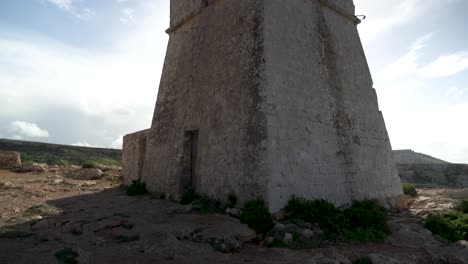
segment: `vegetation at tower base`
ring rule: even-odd
[[[199,195],[195,190],[191,188],[182,194],[179,201],[181,205],[185,205],[192,204],[192,209],[197,212],[202,214],[206,214],[223,213],[225,208],[220,201],[215,200],[203,195]]]
[[[364,258],[360,258],[354,261],[353,264],[373,264],[372,260],[368,257],[362,257]]]
[[[60,264],[74,264],[78,263],[79,262],[75,259],[79,257],[79,254],[72,249],[70,248],[65,248],[59,251],[58,251],[54,254]]]
[[[256,199],[258,200],[249,201],[245,203],[240,214],[239,218],[241,222],[247,225],[258,233],[265,233],[272,229],[274,225],[273,218],[271,214],[266,206],[264,201],[261,199]]]
[[[197,198],[199,198],[199,196],[195,191],[193,188],[190,188],[181,195],[180,202],[183,205],[187,205],[191,203]]]
[[[414,185],[409,183],[403,183],[403,193],[406,195],[413,196],[411,197],[416,197],[418,194]]]
[[[146,183],[142,182],[139,180],[134,180],[132,184],[126,188],[126,191],[127,195],[132,196],[143,195],[148,193],[147,189],[146,188]]]
[[[286,218],[290,220],[299,219],[313,224],[317,223],[324,231],[327,238],[335,240],[350,240],[360,242],[366,242],[376,240],[383,240],[389,231],[386,218],[385,209],[379,205],[377,201],[372,200],[356,201],[352,203],[351,207],[343,209],[337,207],[333,204],[325,200],[309,200],[293,197],[288,203],[285,209]]]

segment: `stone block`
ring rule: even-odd
[[[0,169],[13,169],[20,166],[21,164],[21,158],[20,153],[16,152],[7,152],[1,151],[0,154]]]

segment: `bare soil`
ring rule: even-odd
[[[0,263],[10,264],[31,263],[231,263],[350,263],[354,260],[372,254],[379,254],[397,259],[404,263],[464,263],[457,254],[465,254],[467,250],[435,237],[420,226],[420,220],[412,215],[410,211],[391,216],[389,221],[392,233],[385,242],[364,244],[340,243],[325,248],[296,250],[263,247],[249,241],[255,234],[247,227],[234,218],[224,215],[205,215],[194,213],[186,207],[171,201],[159,199],[150,195],[134,197],[127,196],[123,188],[116,185],[118,172],[106,172],[107,176],[99,180],[91,181],[82,181],[65,178],[61,172],[31,173],[20,174],[0,170]],[[339,259],[342,255],[347,260],[343,262],[317,262],[321,258]],[[412,202],[420,206],[424,202]],[[416,239],[407,239],[407,235]],[[219,245],[228,247],[219,249]]]

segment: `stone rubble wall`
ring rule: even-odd
[[[140,179],[146,152],[146,145],[149,129],[141,131],[132,134],[126,135],[123,140],[122,159],[122,172],[124,181],[124,185],[131,185],[132,181]]]
[[[0,169],[13,169],[20,166],[21,164],[21,157],[20,153],[16,152],[2,152],[4,151],[0,152]]]
[[[468,165],[464,164],[397,164],[399,174],[403,182],[441,186],[444,186],[452,188],[468,188]]]

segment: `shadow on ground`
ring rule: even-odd
[[[190,212],[186,207],[170,201],[157,199],[148,195],[136,197],[127,196],[122,188],[116,187],[96,193],[52,200],[43,205],[34,207],[24,212],[30,220],[20,224],[2,227],[0,233],[0,264],[41,263],[220,263],[323,263],[314,261],[319,254],[336,259],[342,255],[351,260],[374,253],[410,260],[414,263],[440,263],[426,249],[383,243],[360,245],[349,244],[323,249],[293,251],[288,249],[280,249],[260,247],[247,242],[256,235],[252,231],[236,219],[223,215],[203,215]],[[329,263],[351,263],[338,261]]]

